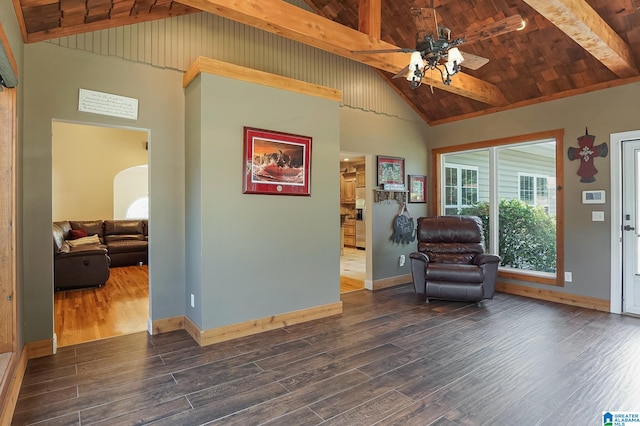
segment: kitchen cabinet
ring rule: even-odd
[[[344,186],[344,197],[343,202],[348,203],[355,203],[356,195],[356,182],[355,177],[350,177],[352,178],[345,179]]]
[[[356,243],[356,231],[355,226],[356,228],[355,220],[351,219],[346,219],[343,226],[344,242],[344,246],[355,247]]]
[[[364,170],[360,171],[357,171],[356,174],[356,187],[360,188],[361,187],[365,187],[366,185],[365,174]]]

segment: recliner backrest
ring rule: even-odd
[[[418,218],[417,235],[418,242],[417,247],[419,251],[428,255],[431,262],[440,263],[472,263],[473,259],[477,254],[484,253],[484,247],[482,225],[480,218],[473,216],[436,216]]]

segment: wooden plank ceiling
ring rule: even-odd
[[[520,15],[526,23],[525,29],[462,45],[462,51],[490,59],[488,63],[476,70],[466,69],[452,78],[452,86],[444,86],[437,75],[427,77],[422,87],[412,90],[405,79],[391,77],[408,63],[408,53],[375,54],[353,54],[353,50],[384,49],[398,47],[415,48],[416,27],[409,9],[413,7],[428,7],[431,0],[304,0],[316,13],[310,13],[280,0],[97,0],[13,0],[25,42],[30,43],[63,36],[196,12],[202,10],[253,26],[371,65],[416,111],[428,123],[437,124],[627,83],[639,81],[638,62],[640,55],[640,0],[434,0],[439,24],[450,28],[453,37],[514,15]]]

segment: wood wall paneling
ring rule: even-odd
[[[374,111],[392,116],[418,120],[413,110],[379,77],[378,73],[366,65],[217,16],[205,13],[194,13],[165,19],[58,38],[47,42],[63,47],[83,50],[106,56],[115,56],[130,61],[147,63],[154,66],[185,71],[197,58],[201,56],[322,86],[333,88],[342,92],[342,105],[369,111]]]

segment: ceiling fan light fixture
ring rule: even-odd
[[[448,75],[452,76],[456,74],[460,71],[460,65],[465,60],[458,48],[454,47],[454,48],[449,49],[447,56],[447,61],[445,65]]]
[[[406,78],[411,84],[411,87],[414,88],[419,86],[424,75],[425,64],[420,52],[416,51],[412,52],[409,67]]]

